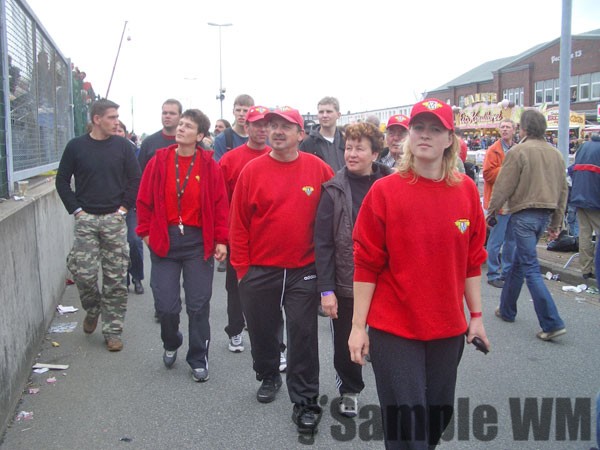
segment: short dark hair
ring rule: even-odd
[[[96,101],[91,105],[89,115],[90,113],[90,119],[93,124],[93,119],[96,115],[101,116],[105,114],[107,110],[112,108],[117,109],[119,108],[119,105],[107,99],[101,99]]]
[[[162,106],[164,106],[166,104],[173,104],[177,106],[179,114],[183,114],[182,113],[183,108],[181,102],[175,99],[174,99],[171,98],[164,101]]]
[[[522,113],[520,122],[520,126],[521,130],[525,131],[527,137],[535,139],[543,139],[546,131],[547,125],[546,119],[542,113],[535,109],[527,109]]]
[[[383,148],[384,142],[384,135],[375,125],[369,122],[359,122],[361,123],[352,124],[347,127],[345,131],[345,137],[346,141],[351,140],[361,140],[363,137],[370,141],[371,145],[372,153],[380,153]]]
[[[198,133],[203,133],[204,136],[208,136],[209,131],[210,127],[210,121],[208,117],[201,111],[197,109],[189,109],[182,113],[182,118],[184,117],[189,119],[196,123],[198,129]]]

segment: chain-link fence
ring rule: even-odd
[[[66,143],[73,137],[72,78],[69,61],[64,58],[27,5],[18,0],[0,0],[0,16],[2,59],[2,112],[3,119],[0,147],[0,160],[6,168],[6,173],[0,167],[0,196],[6,196],[13,191],[13,183],[57,168]]]

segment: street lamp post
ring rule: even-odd
[[[220,101],[220,118],[223,118],[223,101],[225,97],[225,91],[227,91],[223,88],[222,77],[222,59],[221,32],[221,28],[231,26],[233,25],[230,23],[218,24],[216,23],[208,22],[208,26],[214,26],[219,28],[219,70],[220,76],[219,74],[220,79],[219,84],[219,95],[215,98]]]

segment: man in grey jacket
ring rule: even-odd
[[[506,240],[514,250],[512,255],[507,255],[512,260],[512,266],[507,275],[501,296],[500,305],[496,310],[496,316],[507,322],[514,322],[517,312],[517,301],[525,278],[534,303],[534,307],[542,330],[536,336],[542,340],[550,340],[567,333],[552,297],[541,276],[537,254],[536,245],[548,225],[548,237],[556,238],[562,225],[568,191],[565,164],[561,154],[553,147],[545,141],[546,120],[539,111],[531,109],[523,113],[520,121],[521,134],[525,136],[522,141],[508,152],[496,181],[489,206],[487,221],[490,226],[495,225],[495,215],[507,200],[511,217],[508,224]]]

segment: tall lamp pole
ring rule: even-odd
[[[109,82],[105,98],[108,98],[108,94],[109,94],[113,78],[118,60],[121,48],[123,42],[123,38],[125,33],[128,21],[125,21],[117,52]]]
[[[233,25],[230,23],[219,24],[215,23],[210,22],[206,23],[210,26],[214,26],[219,28],[219,79],[220,77],[219,86],[219,95],[215,98],[220,101],[220,118],[223,118],[223,101],[225,97],[225,91],[227,91],[223,88],[222,77],[222,57],[221,34],[221,28],[231,26]]]

